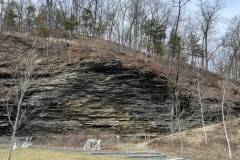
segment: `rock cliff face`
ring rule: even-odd
[[[168,90],[169,81],[166,77],[157,75],[154,72],[141,70],[135,67],[123,67],[122,62],[113,58],[99,62],[87,62],[81,61],[67,64],[65,68],[57,71],[48,72],[44,75],[39,72],[35,73],[37,78],[25,97],[23,105],[33,108],[37,106],[37,110],[19,130],[19,134],[33,134],[60,133],[71,132],[90,128],[94,128],[113,131],[119,134],[140,134],[147,133],[149,128],[150,133],[161,134],[169,133],[171,124],[169,115],[171,102],[171,97]],[[194,99],[189,95],[181,95],[181,122],[183,128],[195,127],[201,125],[199,106],[193,104]],[[219,105],[222,102],[216,98],[205,98],[204,102],[209,109],[205,109],[205,120],[211,122],[216,122],[221,120]],[[11,130],[4,107],[0,104],[0,134],[3,135],[9,134]],[[7,70],[9,63],[3,63],[0,67],[0,77],[1,85],[6,86],[11,85],[13,78]],[[231,106],[231,116],[236,116],[239,112],[239,102],[228,101],[228,106]]]
[[[25,99],[24,105],[33,107],[37,106],[38,111],[27,122],[33,122],[30,127],[22,131],[24,133],[34,134],[41,133],[57,133],[73,131],[89,128],[96,128],[110,130],[120,134],[138,133],[142,134],[147,132],[149,125],[151,133],[163,134],[168,132],[170,128],[169,107],[171,104],[171,99],[168,92],[168,80],[164,77],[156,77],[155,73],[147,72],[144,73],[134,68],[123,68],[121,62],[113,60],[97,63],[88,63],[76,64],[78,69],[72,70],[67,69],[63,72],[54,74],[46,77],[40,77],[36,80],[35,84],[29,91]],[[183,104],[184,108],[183,123],[185,127],[192,127],[199,124],[198,120],[199,116],[198,110],[189,107],[190,100],[187,99]],[[0,124],[1,134],[7,134],[11,128],[7,122],[5,115],[2,114]],[[4,112],[2,108],[0,112]]]
[[[87,128],[96,128],[112,130],[118,133],[142,133],[146,132],[148,124],[151,126],[151,131],[158,132],[166,132],[168,129],[168,109],[167,105],[169,97],[167,87],[167,80],[162,76],[160,80],[156,80],[156,75],[150,72],[143,73],[134,68],[131,69],[123,68],[121,62],[113,60],[100,63],[92,63],[80,64],[79,69],[67,71],[47,77],[41,77],[37,80],[35,85],[29,91],[27,95],[25,105],[32,105],[33,108],[37,103],[39,113],[34,115],[33,119],[36,119],[31,127],[31,132],[62,132]],[[8,126],[1,116],[1,122],[0,126],[3,133],[8,133]],[[148,119],[148,112],[149,114],[149,122]]]

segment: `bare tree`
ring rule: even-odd
[[[177,18],[174,31],[173,31],[174,33],[173,34],[175,38],[174,39],[175,42],[178,36],[178,29],[181,15],[182,9],[190,0],[173,0],[174,7],[177,7],[178,11]],[[176,91],[177,87],[179,77],[179,73],[180,63],[179,65],[180,57],[180,52],[176,50],[174,50],[174,52],[178,52],[173,54],[177,54],[177,71],[176,80],[175,89]]]
[[[224,132],[228,146],[229,156],[230,160],[231,158],[232,160],[231,147],[230,143],[227,129],[227,125],[225,115],[228,105],[226,101],[227,95],[227,93],[231,87],[229,73],[229,57],[226,55],[229,54],[225,52],[221,52],[222,56],[219,61],[217,66],[216,67],[220,68],[221,72],[220,72],[222,76],[221,77],[218,81],[222,91],[222,95],[221,104],[218,106],[221,108],[222,118],[224,130]]]
[[[93,14],[94,12],[93,17],[93,35],[96,36],[96,29],[97,19],[97,15],[99,7],[99,0],[94,0],[94,9]]]
[[[174,54],[177,54],[177,69],[175,85],[174,91],[175,101],[174,105],[175,111],[175,118],[177,119],[178,129],[179,132],[181,137],[181,154],[183,154],[183,143],[181,127],[180,119],[181,117],[180,103],[178,87],[179,74],[180,64],[180,53],[178,49],[177,50],[173,50]],[[183,7],[191,0],[173,0],[174,7],[177,7],[178,11],[177,16],[175,27],[175,29],[173,31],[174,41],[177,41],[178,37],[178,29],[180,21],[181,14]]]
[[[119,1],[120,5],[120,14],[121,12],[120,16],[122,17],[121,20],[121,24],[122,32],[121,30],[122,34],[121,39],[121,44],[124,45],[125,45],[124,37],[125,35],[125,20],[127,12],[130,6],[128,4],[128,0],[125,0],[123,3],[121,0]]]
[[[239,57],[240,53],[240,16],[234,16],[228,23],[228,28],[226,33],[224,37],[223,38],[222,47],[223,45],[223,51],[228,52],[227,56],[228,56],[229,61],[228,66],[228,72],[232,78],[234,78],[237,80],[239,77],[239,72],[240,66],[239,61],[240,61]]]
[[[110,4],[108,1],[106,8],[106,16],[107,26],[108,32],[107,39],[110,41],[112,41],[112,36],[114,28],[116,21],[116,16],[119,9],[119,5],[118,4],[114,2],[110,2]]]
[[[1,6],[0,10],[1,8],[0,17],[0,32],[2,32],[3,18],[4,2],[4,0],[1,0],[0,2]]]
[[[160,0],[161,1],[157,0],[155,0],[147,2],[150,3],[147,9],[149,9],[151,14],[151,17],[156,19],[162,24],[166,26],[170,25],[169,24],[169,19],[172,12],[172,8],[171,3],[170,5],[168,1]]]
[[[207,135],[205,123],[204,118],[204,109],[203,111],[204,107],[203,109],[204,106],[202,100],[202,93],[200,87],[200,75],[199,66],[197,69],[197,84],[198,96],[198,100],[200,107],[201,117],[203,129],[205,140],[205,142],[206,146],[208,144]]]
[[[202,58],[203,54],[202,50],[201,39],[202,34],[201,33],[201,28],[198,24],[198,21],[194,20],[196,19],[196,17],[192,18],[192,15],[188,15],[188,17],[186,19],[186,23],[184,27],[187,33],[186,44],[186,49],[189,57],[190,55],[191,59],[191,66],[194,67],[196,65],[197,61],[198,58]]]
[[[138,34],[141,17],[144,17],[145,15],[145,8],[146,0],[134,0],[130,2],[130,7],[128,11],[129,25],[129,29],[127,34],[127,38],[129,41],[129,46],[132,46],[132,42],[133,40],[134,49],[137,49]],[[133,31],[133,34],[132,33]],[[133,36],[133,39],[132,37]]]
[[[22,123],[31,115],[32,115],[36,108],[29,110],[28,108],[24,108],[23,106],[23,102],[26,94],[29,88],[32,84],[34,80],[33,72],[35,68],[35,63],[36,57],[35,50],[33,50],[23,57],[23,55],[18,57],[19,59],[17,64],[16,62],[16,69],[14,73],[13,72],[13,76],[16,80],[15,81],[15,85],[9,88],[9,90],[3,95],[4,99],[3,103],[6,108],[8,119],[13,129],[12,134],[11,142],[9,151],[8,160],[12,159],[11,158],[14,142],[17,131]],[[36,44],[36,38],[34,43]]]
[[[225,118],[224,109],[226,104],[225,100],[226,98],[226,94],[229,88],[229,84],[228,75],[226,71],[225,74],[223,76],[223,80],[220,82],[222,90],[222,97],[221,106],[222,116],[224,128],[224,131],[227,143],[228,144],[229,158],[232,159],[231,147],[228,134],[227,129],[226,121]]]
[[[23,29],[23,21],[24,13],[25,1],[23,0],[19,0],[17,9],[18,11],[18,28],[20,33],[22,33]]]
[[[169,114],[170,112],[169,116],[170,114],[171,126],[171,137],[172,149],[173,149],[175,145],[174,140],[174,130],[175,132],[174,127],[174,100],[173,102],[174,97],[172,94],[172,98],[171,105],[169,107],[169,112],[170,110]]]
[[[214,0],[214,3],[212,4],[207,0],[199,0],[199,5],[198,5],[200,9],[201,13],[202,20],[201,24],[203,35],[204,47],[205,69],[208,70],[208,64],[210,57],[208,51],[208,39],[209,35],[212,31],[214,27],[215,23],[217,19],[217,14],[222,8],[222,0]]]

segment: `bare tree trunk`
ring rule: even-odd
[[[231,147],[227,131],[227,128],[225,120],[224,110],[224,106],[226,94],[227,84],[227,75],[224,76],[226,77],[224,77],[222,86],[223,92],[222,102],[221,104],[222,114],[224,129],[225,134],[228,146],[229,154],[229,158],[232,159],[231,148]]]
[[[34,70],[34,60],[36,57],[34,54],[35,51],[33,50],[30,55],[28,55],[27,59],[21,59],[20,62],[19,66],[15,66],[19,69],[20,67],[20,69],[18,77],[19,84],[16,83],[17,88],[16,91],[15,89],[16,93],[12,93],[9,89],[9,91],[11,95],[7,94],[8,97],[6,97],[8,100],[13,97],[10,96],[16,96],[17,111],[15,120],[13,125],[11,118],[11,111],[7,113],[9,121],[13,128],[12,136],[11,141],[8,158],[8,160],[11,160],[11,157],[15,138],[18,128],[22,122],[22,117],[24,116],[28,117],[26,116],[26,112],[22,111],[22,105],[23,99],[34,78],[32,77],[32,73]],[[9,108],[9,105],[7,101],[6,105],[7,109]],[[35,38],[34,45],[35,46],[36,44],[36,40]],[[20,96],[19,94],[20,92]]]
[[[2,34],[3,30],[3,10],[4,0],[1,0],[1,11],[0,15],[1,13],[0,22],[0,31]]]
[[[96,37],[96,29],[97,17],[98,5],[99,1],[97,0],[95,0],[95,6],[94,13],[94,17],[93,22],[94,20],[93,25],[93,36]]]
[[[171,111],[170,112],[171,126],[171,136],[172,148],[176,147],[175,146],[174,139],[174,106],[173,101],[172,99]]]
[[[210,56],[209,58],[208,51],[208,37],[210,32],[213,27],[214,29],[214,23],[212,22],[217,22],[216,17],[217,12],[221,10],[222,6],[222,0],[215,0],[212,5],[208,0],[199,0],[200,4],[199,5],[203,20],[202,25],[202,29],[204,40],[205,46],[204,50],[205,60],[205,69],[208,70],[208,63]]]
[[[175,97],[175,111],[176,109],[175,114],[176,114],[175,116],[177,120],[178,130],[178,132],[180,136],[181,153],[182,156],[184,152],[183,142],[183,138],[182,134],[181,125],[180,118],[181,120],[180,107],[180,99],[176,94]]]
[[[184,153],[183,139],[183,137],[181,127],[180,117],[178,117],[177,120],[178,124],[178,128],[180,136],[181,146],[181,155],[185,154]],[[180,104],[179,103],[179,105],[180,105]]]
[[[205,41],[204,39],[205,45],[205,69],[208,70],[208,36],[209,35],[205,34],[204,35]]]
[[[128,41],[130,49],[132,46],[132,32],[133,22],[135,21],[131,22],[129,30],[127,34],[127,38],[126,38]]]
[[[203,129],[205,140],[205,144],[207,145],[208,144],[207,137],[206,129],[205,124],[203,110],[202,98],[200,88],[200,84],[199,75],[200,77],[199,68],[198,70],[197,76],[198,88],[198,98],[201,109],[201,117],[202,121]]]
[[[70,37],[69,50],[69,57],[70,61],[72,58],[71,53],[71,49],[72,37],[72,33],[71,31]]]
[[[183,142],[181,128],[180,117],[181,119],[180,114],[180,100],[177,94],[178,94],[178,89],[177,91],[178,87],[179,76],[180,64],[180,53],[181,52],[177,51],[177,71],[176,76],[175,87],[174,92],[176,100],[175,102],[176,116],[178,124],[179,134],[181,135],[180,139],[181,137],[181,154],[183,154]],[[175,41],[178,36],[178,29],[180,20],[181,12],[182,7],[186,5],[190,0],[186,0],[185,2],[182,0],[178,0],[178,2],[172,1],[175,3],[177,3],[178,10],[178,14],[176,24],[176,26],[174,31]],[[174,51],[176,55],[176,50],[174,50]]]
[[[48,36],[47,45],[47,61],[49,57],[49,38]]]
[[[15,139],[15,137],[19,121],[19,117],[21,109],[22,102],[24,95],[26,91],[26,88],[27,86],[24,87],[23,85],[23,90],[21,92],[20,98],[18,102],[17,109],[17,113],[13,128],[13,130],[11,142],[9,151],[8,160],[11,160],[11,156],[12,152]]]
[[[178,14],[177,18],[176,27],[174,32],[174,36],[177,36],[174,38],[177,38],[178,34],[178,28],[181,14],[181,10],[183,6],[181,5],[182,1],[180,0],[178,2],[178,7],[177,5],[178,9]],[[176,84],[175,89],[176,91],[174,92],[177,92],[177,87],[179,76],[180,62],[179,64],[180,60],[180,54],[181,53],[177,52],[177,69],[176,78],[176,82],[175,86]],[[174,52],[176,52],[175,50]]]
[[[170,115],[171,125],[171,136],[172,146],[172,150],[175,146],[174,141],[174,97],[173,92],[169,83],[168,87],[171,93],[172,93],[171,106],[169,108]],[[170,79],[171,69],[172,63],[172,59],[171,57],[169,64],[168,78]]]
[[[122,17],[123,15],[122,20],[122,38],[121,39],[122,43],[121,41],[122,45],[125,45],[124,37],[125,35],[125,23],[124,25],[125,17],[126,13],[128,9],[128,7],[126,7],[124,11]]]
[[[58,60],[58,54],[56,48],[56,43],[58,43],[58,41],[55,42],[55,39],[53,35],[53,45],[55,54]]]
[[[204,59],[205,55],[206,54],[202,53],[201,58],[201,68],[204,68]],[[204,49],[204,43],[205,45],[204,41],[204,37],[203,36],[202,49],[203,51]]]

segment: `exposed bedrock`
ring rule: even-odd
[[[49,76],[39,76],[36,80],[34,86],[29,89],[24,101],[24,106],[29,106],[33,108],[37,105],[37,112],[28,119],[27,123],[32,123],[26,129],[22,130],[23,126],[19,129],[19,134],[31,134],[58,133],[76,131],[89,128],[95,128],[114,131],[119,134],[126,134],[147,133],[149,124],[151,133],[163,134],[168,132],[170,129],[169,106],[171,105],[171,98],[168,91],[168,80],[164,77],[157,77],[153,72],[142,72],[135,68],[123,68],[121,62],[114,60],[110,60],[99,63],[81,63],[76,64],[73,70],[70,66],[60,73],[49,74]],[[191,99],[183,97],[182,108],[184,112],[181,118],[183,127],[194,127],[200,124],[200,112],[198,107],[190,107]],[[6,116],[4,108],[0,107],[0,130],[2,135],[10,132],[11,128]],[[219,112],[211,111],[206,112],[206,120],[218,121]],[[211,105],[219,105],[219,100],[210,99],[205,101]],[[7,77],[2,76],[1,79],[7,79],[11,76],[7,75]],[[238,108],[237,104],[233,103],[234,108]]]

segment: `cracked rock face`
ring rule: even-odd
[[[164,77],[157,77],[153,72],[141,72],[134,68],[123,68],[121,62],[115,60],[112,60],[99,63],[83,63],[74,65],[79,65],[79,69],[66,69],[65,71],[46,77],[40,77],[36,80],[35,85],[29,89],[24,101],[24,106],[37,107],[37,111],[34,115],[30,117],[27,123],[31,122],[31,125],[23,124],[22,128],[28,127],[18,134],[33,134],[56,133],[61,133],[82,130],[80,129],[95,128],[114,131],[119,134],[125,134],[146,133],[149,125],[150,133],[164,134],[170,130],[169,105],[171,105],[171,98],[168,92],[168,80]],[[187,99],[182,105],[186,108],[183,117],[182,115],[184,127],[193,127],[200,124],[198,110],[189,107],[189,103]],[[1,114],[0,119],[0,129],[2,135],[7,134],[12,130],[5,114]],[[4,109],[1,107],[0,112],[4,113]]]
[[[149,111],[150,118],[149,122],[151,130],[164,132],[168,130],[168,119],[163,117],[167,117],[168,109],[164,104],[168,98],[167,82],[164,78],[159,81],[155,80],[156,76],[152,73],[142,73],[136,69],[127,69],[122,67],[121,62],[117,61],[110,61],[99,63],[91,63],[81,64],[81,69],[73,71],[67,70],[61,73],[45,78],[38,78],[35,85],[30,89],[25,99],[24,105],[29,105],[33,107],[37,104],[37,111],[28,121],[34,120],[30,128],[26,129],[22,132],[36,133],[53,132],[61,132],[91,128],[97,128],[114,131],[118,133],[145,133],[148,125],[148,120],[147,116]],[[8,133],[10,128],[6,121],[6,117],[2,116],[2,120],[0,126],[3,134]]]

